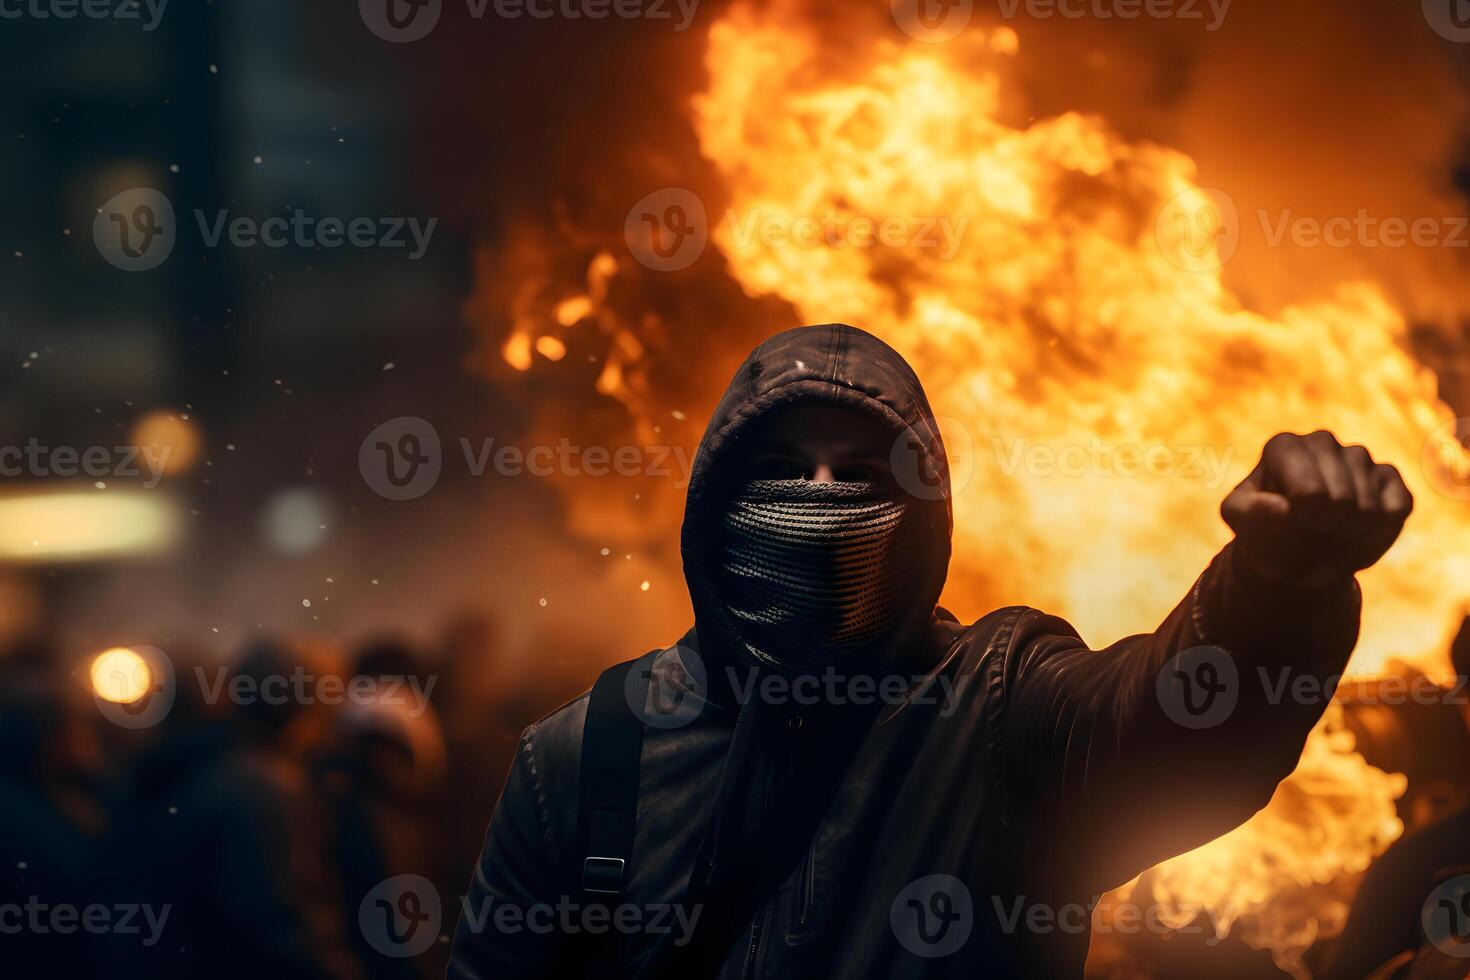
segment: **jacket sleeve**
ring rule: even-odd
[[[1278,783],[1292,772],[1309,733],[1324,711],[1358,636],[1360,594],[1352,579],[1324,589],[1285,588],[1260,578],[1234,558],[1233,546],[1227,546],[1155,632],[1126,638],[1103,650],[1090,651],[1066,622],[1032,610],[1020,615],[1004,648],[1003,778],[1007,800],[1022,832],[1057,871],[1100,888],[1115,887],[1162,860],[1210,841],[1247,819],[1269,801]]]
[[[483,851],[477,860],[454,938],[447,980],[514,980],[560,976],[567,935],[557,927],[558,864],[535,747],[535,725],[522,734],[515,759],[489,825]]]
[[[1405,859],[1402,839],[1371,865],[1356,895],[1349,918],[1340,938],[1332,964],[1326,975],[1329,980],[1361,980],[1401,953],[1418,948],[1423,942],[1418,914],[1434,885],[1421,880],[1432,875],[1416,875]]]

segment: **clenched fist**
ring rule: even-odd
[[[1395,467],[1375,462],[1366,447],[1341,445],[1331,433],[1319,431],[1303,436],[1283,432],[1268,440],[1256,469],[1222,502],[1222,517],[1235,533],[1237,551],[1250,567],[1267,578],[1293,584],[1324,585],[1346,578],[1376,562],[1394,542],[1413,507],[1413,498]]]

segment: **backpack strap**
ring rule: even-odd
[[[646,697],[653,660],[662,651],[654,650],[637,659],[610,667],[599,676],[590,693],[582,741],[578,803],[578,847],[576,855],[581,865],[572,870],[584,907],[616,905],[630,880],[644,723],[641,712]],[[619,933],[611,927],[600,933],[585,933],[589,958],[595,963],[616,965]]]

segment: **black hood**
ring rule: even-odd
[[[710,419],[692,466],[681,539],[684,571],[693,606],[701,656],[708,662],[735,664],[749,658],[714,579],[711,559],[721,519],[733,494],[748,478],[736,463],[749,456],[755,423],[769,414],[802,403],[825,403],[869,413],[894,431],[899,488],[910,493],[925,537],[923,573],[914,580],[910,606],[889,649],[903,652],[931,620],[947,574],[952,523],[948,466],[940,435],[918,377],[899,354],[875,336],[846,324],[828,324],[783,330],[760,345],[740,365]]]

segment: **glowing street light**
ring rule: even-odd
[[[95,656],[90,669],[90,679],[93,690],[97,697],[110,702],[120,704],[129,704],[140,701],[153,687],[153,672],[147,660],[134,650],[122,647],[107,650]]]

